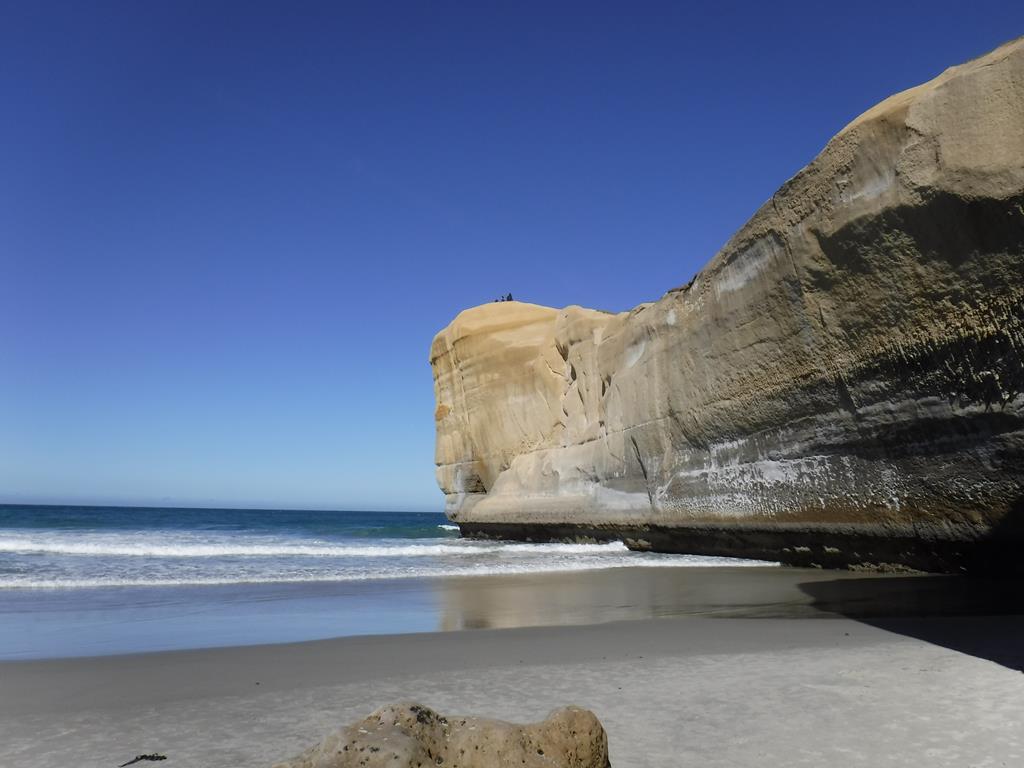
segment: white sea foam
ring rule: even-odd
[[[286,557],[290,556],[383,558],[400,557],[476,556],[482,554],[497,554],[520,557],[541,554],[584,554],[621,553],[629,550],[620,542],[601,544],[570,544],[554,543],[542,544],[448,540],[427,544],[377,544],[373,545],[318,543],[295,544],[283,542],[235,544],[221,543],[196,543],[173,541],[157,543],[110,537],[96,537],[92,539],[80,534],[75,540],[27,538],[0,538],[0,553],[167,558],[260,557]]]
[[[459,531],[459,525],[447,524],[439,524],[437,527],[440,529],[450,531]]]
[[[89,578],[65,578],[45,579],[17,577],[0,580],[0,589],[76,589],[114,587],[223,586],[253,584],[296,584],[331,583],[408,578],[438,578],[447,577],[575,572],[626,567],[692,567],[763,566],[776,564],[759,561],[689,555],[623,557],[605,561],[596,560],[552,561],[537,563],[481,563],[474,565],[441,568],[415,567],[388,570],[382,569],[359,570],[345,573],[254,575],[248,576],[230,575],[198,577],[129,577],[109,576]]]
[[[366,580],[566,572],[628,567],[690,567],[763,564],[758,562],[693,556],[631,552],[623,543],[535,543],[463,539],[440,534],[431,538],[319,538],[304,531],[258,531],[202,529],[148,530],[66,530],[13,528],[0,533],[0,590],[25,589],[77,589],[88,588],[356,582]],[[457,526],[438,524],[446,530]]]

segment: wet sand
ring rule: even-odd
[[[831,615],[922,615],[1005,612],[1023,598],[1003,582],[970,581],[942,576],[888,576],[794,568],[736,566],[732,567],[634,567],[574,572],[320,583],[0,591],[0,661],[282,643],[358,635],[382,635],[473,629],[586,624],[680,616],[797,617]]]
[[[531,721],[568,702],[592,708],[608,728],[613,766],[932,765],[1024,765],[1024,620],[1012,598],[998,599],[1002,587],[939,577],[884,577],[764,568],[765,573],[701,575],[708,583],[684,599],[694,610],[691,615],[621,621],[354,637],[299,643],[2,663],[0,667],[0,766],[114,766],[142,753],[161,752],[169,757],[161,766],[263,766],[300,751],[336,725],[350,722],[387,702],[413,698],[443,711]],[[572,609],[571,590],[559,579],[540,579],[546,590],[528,581],[487,584],[473,579],[451,586],[449,615],[466,626],[537,622],[545,617],[587,618]],[[658,575],[625,569],[580,583],[604,585],[609,604],[663,606]]]

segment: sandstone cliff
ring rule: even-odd
[[[468,534],[540,538],[623,537],[632,547],[782,558],[788,562],[844,565],[892,563],[930,569],[955,569],[1016,554],[1024,506],[1024,37],[875,106],[841,131],[814,161],[776,192],[691,283],[626,313],[610,314],[574,307],[558,310],[512,301],[467,309],[435,337],[430,356],[435,375],[438,481],[447,498],[447,515]]]

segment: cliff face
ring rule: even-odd
[[[558,310],[510,301],[465,310],[435,338],[430,355],[435,375],[438,481],[447,498],[447,514],[469,534],[541,538],[622,536],[632,547],[770,557],[822,565],[897,564],[946,571],[1013,554],[1024,518],[1024,38],[881,103],[845,127],[813,162],[776,192],[691,283],[626,313],[608,314],[574,307]]]

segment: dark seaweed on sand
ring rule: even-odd
[[[155,753],[138,755],[136,757],[129,761],[120,765],[119,768],[124,768],[138,762],[145,761],[160,761],[168,759],[165,755]]]

